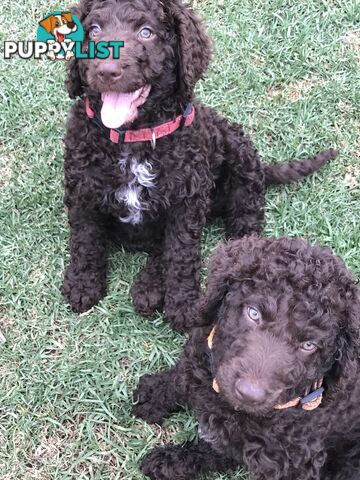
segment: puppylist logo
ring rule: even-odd
[[[54,61],[60,59],[70,60],[71,58],[84,59],[105,59],[109,57],[112,51],[112,56],[115,60],[120,58],[120,50],[125,44],[121,41],[111,41],[107,42],[103,41],[96,42],[92,41],[88,41],[84,50],[82,46],[85,36],[84,30],[78,18],[73,14],[68,11],[55,11],[42,19],[38,24],[36,41],[4,41],[4,59],[10,59],[16,56],[25,59],[33,58],[39,59],[45,56]]]

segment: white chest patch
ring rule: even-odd
[[[141,223],[143,216],[143,211],[147,209],[147,203],[143,200],[141,198],[144,188],[152,189],[155,185],[154,181],[156,176],[152,171],[152,167],[151,163],[147,161],[140,163],[135,158],[131,158],[129,163],[127,159],[121,159],[119,162],[119,167],[122,172],[125,172],[128,168],[133,176],[127,185],[123,185],[115,194],[117,201],[124,203],[129,211],[128,215],[123,217],[119,217],[119,220],[124,223],[137,224]]]

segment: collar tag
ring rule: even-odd
[[[319,388],[308,395],[302,398],[300,401],[302,408],[303,409],[309,411],[316,409],[321,403],[322,401],[322,395],[324,391],[324,387]]]
[[[151,128],[151,145],[153,149],[154,151],[156,147],[156,134],[153,128]]]

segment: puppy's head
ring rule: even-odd
[[[217,249],[210,264],[206,296],[201,310],[206,323],[217,325],[212,344],[213,372],[219,387],[220,393],[234,409],[260,415],[274,410],[275,406],[306,395],[314,384],[323,379],[328,394],[341,390],[345,384],[354,381],[359,369],[360,337],[360,294],[353,277],[339,258],[333,255],[329,249],[311,246],[303,240],[273,239],[250,237],[223,245]]]
[[[183,104],[191,99],[195,84],[206,70],[211,56],[210,42],[199,19],[193,11],[178,0],[82,0],[76,12],[85,28],[85,50],[89,40],[96,43],[100,41],[124,41],[124,46],[120,52],[120,59],[116,60],[111,56],[107,59],[73,60],[69,66],[67,85],[70,96],[74,98],[86,90],[101,96],[103,103],[104,123],[109,123],[114,128],[133,121],[138,116],[140,108],[159,108],[171,98],[176,105]]]

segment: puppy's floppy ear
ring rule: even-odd
[[[214,323],[217,319],[217,315],[223,299],[229,290],[234,281],[249,281],[255,275],[263,259],[263,250],[272,240],[252,234],[237,240],[231,240],[221,244],[215,250],[210,260],[205,294],[202,299],[200,306],[200,310],[203,325]]]
[[[205,30],[202,22],[195,12],[186,4],[183,4],[181,0],[170,0],[165,6],[168,10],[174,24],[178,39],[179,57],[179,77],[180,87],[184,102],[190,101],[191,99],[196,82],[200,79],[207,69],[211,59],[212,53],[212,46],[211,41]]]
[[[346,294],[347,300],[346,307],[340,327],[340,332],[338,340],[338,348],[336,353],[335,362],[330,381],[336,381],[335,386],[336,390],[344,391],[352,385],[357,380],[360,373],[360,289],[357,285],[353,284],[347,288]]]
[[[83,93],[83,84],[79,68],[79,59],[73,58],[68,62],[67,67],[67,76],[65,82],[66,87],[68,91],[70,98],[74,99],[79,96]],[[66,12],[70,17],[71,21],[73,21],[72,14],[73,14],[81,21],[83,20],[83,16],[81,8],[77,7],[71,7],[70,12]]]
[[[65,84],[69,94],[70,98],[74,99],[82,94],[82,83],[79,68],[79,64],[77,59],[73,58],[68,62],[67,69],[67,77],[65,81]]]
[[[234,265],[234,258],[230,255],[233,249],[231,244],[235,247],[235,242],[230,242],[226,244],[224,243],[218,246],[212,255],[210,260],[206,285],[206,291],[202,299],[200,306],[200,313],[202,317],[203,324],[210,324],[216,321],[217,314],[223,300],[228,291],[231,284]]]
[[[220,245],[213,254],[210,261],[206,285],[206,290],[200,305],[200,314],[205,325],[207,324],[215,323],[218,310],[224,297],[227,293],[229,288],[229,270],[228,257],[226,254],[226,250],[225,245]]]
[[[80,20],[83,20],[90,11],[93,5],[93,4],[97,2],[97,0],[80,0],[79,5],[75,7],[70,8],[70,11],[76,15],[77,15]],[[80,11],[83,18],[80,18],[78,14],[76,13],[75,9],[77,9],[79,14],[79,10]],[[101,0],[99,3],[103,3]]]

